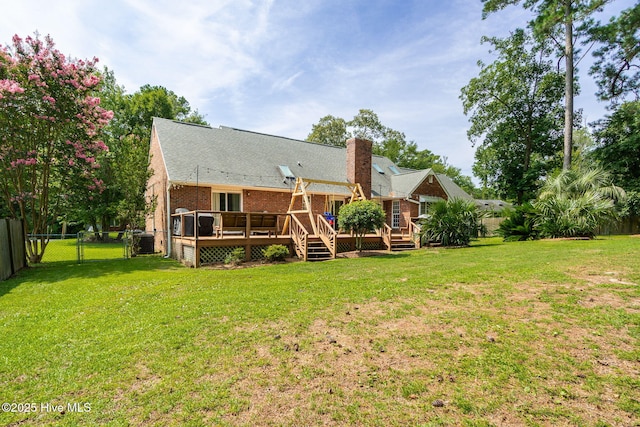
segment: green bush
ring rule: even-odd
[[[368,232],[372,232],[384,225],[386,218],[385,212],[379,204],[370,200],[360,200],[341,206],[338,216],[338,222],[339,228],[348,231],[353,232],[356,238],[356,250],[362,251],[362,242],[364,235]]]
[[[241,263],[245,260],[245,256],[246,256],[244,248],[240,247],[235,249],[225,257],[225,261],[224,259],[225,264],[231,264],[236,265]]]
[[[421,238],[423,242],[439,242],[444,246],[468,246],[472,238],[477,238],[480,227],[481,212],[477,208],[474,202],[456,198],[449,200],[436,202],[430,208],[426,218],[421,221]]]
[[[537,225],[542,236],[551,238],[566,237],[594,237],[597,228],[608,221],[612,221],[618,218],[625,199],[625,192],[620,188],[613,185],[610,174],[599,168],[585,170],[575,169],[562,171],[556,176],[549,178],[542,188],[537,200],[533,205],[538,213]]]
[[[266,259],[271,262],[279,261],[283,261],[287,257],[290,255],[289,250],[286,246],[282,245],[271,245],[263,251],[263,254]]]
[[[539,238],[536,226],[537,212],[533,206],[529,203],[525,203],[505,213],[505,218],[496,231],[496,234],[502,237],[506,241],[520,241],[533,240]]]

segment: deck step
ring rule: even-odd
[[[331,253],[324,243],[320,240],[312,240],[308,242],[307,249],[307,261],[323,261],[332,259]]]
[[[393,239],[391,242],[391,251],[398,251],[411,250],[416,248],[415,243],[407,239]]]

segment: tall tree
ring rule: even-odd
[[[483,20],[491,13],[501,10],[510,5],[517,5],[522,3],[524,8],[534,11],[536,16],[530,25],[539,40],[553,40],[559,51],[559,56],[565,58],[565,104],[563,169],[570,169],[571,165],[574,121],[574,94],[575,71],[574,62],[577,51],[574,38],[586,35],[591,22],[590,18],[595,11],[600,11],[604,5],[612,0],[482,0],[484,4],[483,11]]]
[[[614,113],[598,123],[598,129],[594,135],[597,145],[592,154],[597,161],[612,174],[615,183],[627,191],[640,192],[640,100],[622,104]]]
[[[624,100],[626,95],[631,95],[640,100],[640,2],[636,5],[621,12],[620,16],[611,18],[609,23],[596,25],[591,31],[591,39],[603,45],[593,53],[597,60],[589,72],[594,75],[599,86],[598,94],[601,99],[609,100],[616,104],[620,100]]]
[[[127,226],[134,228],[143,227],[144,215],[150,206],[144,196],[147,182],[151,174],[149,167],[149,144],[153,117],[158,117],[186,121],[199,124],[207,124],[197,111],[193,112],[187,100],[164,87],[144,85],[135,94],[126,94],[124,88],[118,84],[112,71],[105,69],[103,73],[104,81],[100,94],[104,105],[113,110],[114,116],[110,123],[103,131],[103,137],[109,148],[109,152],[104,154],[101,159],[102,167],[98,174],[104,185],[104,191],[98,195],[87,193],[79,195],[80,199],[71,204],[67,217],[92,225],[96,231],[100,228],[105,232],[113,220],[117,220],[121,229]]]
[[[404,139],[404,134],[398,132],[386,127],[381,123],[377,114],[369,109],[360,109],[358,113],[348,124],[352,131],[352,135],[357,138],[360,138],[372,141],[375,150],[381,149],[388,134],[392,136],[396,142]]]
[[[135,134],[144,140],[148,143],[150,136],[152,121],[153,117],[167,118],[197,124],[207,124],[203,117],[197,110],[193,111],[188,101],[183,97],[178,95],[162,86],[143,85],[136,93],[126,96],[125,107],[126,127],[129,133]]]
[[[447,164],[446,159],[426,149],[420,150],[415,142],[406,140],[405,134],[382,124],[377,114],[369,109],[360,109],[357,115],[350,121],[330,115],[325,116],[316,124],[312,125],[312,132],[307,136],[307,140],[324,144],[345,147],[347,138],[356,137],[372,140],[374,154],[385,156],[401,167],[412,169],[422,169],[433,168],[436,172],[447,174],[459,185],[468,192],[475,191],[471,178],[462,175],[460,169]]]
[[[322,144],[342,147],[346,147],[346,140],[350,139],[350,134],[347,129],[347,123],[344,119],[330,115],[328,115],[321,118],[317,124],[312,125],[311,133],[307,137],[308,141],[316,142]]]
[[[526,199],[535,195],[540,177],[555,167],[555,155],[562,145],[561,138],[557,130],[562,121],[562,97],[563,75],[554,70],[554,64],[545,58],[549,50],[548,43],[537,42],[523,30],[518,29],[509,38],[483,38],[483,42],[489,42],[499,59],[489,65],[479,62],[481,69],[478,77],[473,78],[461,91],[464,110],[472,124],[467,134],[473,143],[481,142],[481,149],[476,156],[477,169],[482,169],[485,183],[493,182],[500,196],[522,203]]]
[[[103,185],[94,172],[100,168],[96,158],[108,148],[100,138],[102,129],[112,117],[113,113],[101,107],[99,98],[95,96],[101,79],[94,66],[97,59],[86,61],[69,59],[56,49],[53,40],[47,36],[42,40],[37,36],[24,39],[14,36],[12,46],[0,48],[0,195],[13,216],[24,219],[25,233],[44,235],[58,214],[62,201],[88,189],[99,195]],[[46,237],[27,240],[27,255],[31,263],[40,262],[48,241]]]

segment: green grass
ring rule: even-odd
[[[105,243],[86,241],[82,243],[84,256],[83,261],[111,260],[124,258],[124,242],[115,240]],[[50,240],[47,245],[42,261],[43,263],[62,262],[78,262],[78,257],[77,238],[73,237],[62,240]],[[118,233],[110,233],[110,238],[115,239]]]
[[[383,256],[315,263],[292,263],[235,270],[189,269],[156,256],[82,264],[54,263],[22,271],[17,277],[0,283],[0,401],[37,404],[37,413],[0,413],[0,425],[193,425],[466,425],[470,426],[513,425],[638,425],[640,418],[640,238],[617,237],[587,241],[542,241],[505,244],[495,239],[481,240],[468,249],[430,249]],[[43,412],[42,405],[90,404],[90,412]]]

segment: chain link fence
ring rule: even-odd
[[[119,259],[127,259],[131,257],[132,251],[136,239],[131,232],[117,232],[101,233],[87,232],[83,231],[76,235],[72,234],[65,234],[29,235],[28,238],[32,241],[46,239],[47,243],[41,263],[66,262],[71,262],[80,263],[92,261],[97,261]]]

